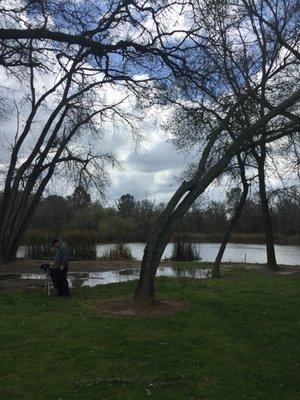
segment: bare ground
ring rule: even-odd
[[[98,312],[112,315],[129,316],[160,316],[173,314],[179,311],[186,311],[189,307],[186,301],[176,299],[178,300],[170,299],[158,299],[150,305],[141,307],[135,305],[132,299],[117,298],[106,301],[93,303],[91,307]]]
[[[71,261],[70,264],[69,272],[93,272],[98,271],[111,270],[123,268],[140,268],[141,261],[131,260],[82,260],[80,261]],[[12,262],[0,264],[0,274],[11,274],[28,273],[32,273],[41,272],[39,266],[43,263],[49,263],[49,260],[24,259],[20,259]],[[162,265],[167,266],[174,265],[169,262],[167,263],[163,262]]]

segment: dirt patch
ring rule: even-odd
[[[97,271],[118,269],[126,267],[127,268],[139,268],[141,263],[134,260],[83,260],[81,261],[70,261],[69,272],[92,272]],[[32,273],[41,272],[39,266],[43,263],[47,262],[51,262],[51,260],[22,259],[7,263],[0,264],[0,274],[11,273]]]
[[[79,261],[70,261],[69,272],[92,272],[125,269],[140,269],[141,261],[135,260],[83,260]],[[0,275],[7,274],[34,273],[41,272],[39,267],[42,263],[49,262],[49,260],[22,259],[11,262],[0,264]],[[222,263],[222,269],[233,269],[236,267],[259,270],[269,270],[262,264]],[[295,272],[300,272],[300,266],[286,266],[280,265],[279,270],[274,273]],[[161,267],[176,267],[175,262],[171,261],[162,261],[160,264]],[[206,268],[210,268],[213,263],[205,263]],[[203,265],[200,261],[199,268]]]
[[[170,315],[180,311],[184,311],[189,308],[188,304],[184,300],[164,299],[158,299],[152,304],[147,306],[139,307],[134,304],[133,300],[129,299],[120,298],[111,299],[111,300],[95,303],[91,307],[99,312],[112,315],[127,316],[159,316]]]
[[[39,289],[42,290],[44,286],[44,281],[40,280],[26,279],[27,280],[17,279],[2,279],[4,280],[0,280],[0,292],[11,292],[17,289],[28,290],[35,290]]]
[[[100,271],[115,270],[124,268],[129,269],[139,269],[141,265],[141,261],[133,260],[83,260],[79,261],[70,261],[69,272],[95,272]],[[28,273],[41,272],[39,267],[42,263],[49,262],[48,260],[22,259],[11,262],[0,264],[0,274]],[[161,262],[160,265],[165,267],[174,266],[174,262],[168,261],[166,262]]]

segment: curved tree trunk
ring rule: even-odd
[[[226,247],[232,232],[237,224],[239,220],[246,200],[248,192],[249,184],[248,186],[248,182],[246,187],[244,187],[242,195],[236,208],[233,216],[231,220],[228,228],[225,234],[220,247],[213,266],[212,271],[212,278],[220,278],[220,266]]]
[[[227,244],[232,233],[239,220],[246,200],[248,193],[249,187],[249,183],[247,182],[244,162],[239,154],[237,157],[239,165],[241,178],[243,187],[243,191],[239,201],[236,207],[233,215],[231,219],[228,227],[226,231],[220,247],[213,266],[212,271],[212,278],[220,278],[220,266]]]
[[[218,129],[212,133],[203,151],[202,156],[192,180],[188,182],[184,182],[178,189],[169,202],[146,246],[141,266],[139,282],[134,295],[134,300],[137,305],[150,304],[155,300],[154,283],[157,268],[164,250],[176,227],[180,222],[188,209],[199,196],[203,193],[213,180],[219,176],[226,168],[228,164],[234,156],[257,145],[253,140],[254,135],[263,127],[275,116],[280,114],[297,101],[300,97],[300,91],[297,91],[251,125],[246,127],[226,150],[221,158],[214,165],[207,169],[206,163],[210,155],[210,153],[218,136],[226,126],[228,118],[230,118],[230,111]],[[231,111],[233,114],[236,110],[234,106]]]

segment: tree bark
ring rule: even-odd
[[[239,220],[246,200],[249,186],[248,183],[246,187],[244,187],[242,195],[236,208],[233,216],[231,220],[228,228],[225,234],[223,239],[219,250],[214,263],[212,270],[212,278],[220,278],[220,266],[226,247],[230,237],[233,231]]]
[[[173,233],[170,229],[164,232],[164,230],[161,226],[160,232],[155,239],[149,240],[145,248],[143,257],[142,261],[142,265],[140,275],[139,282],[135,292],[134,299],[135,304],[140,306],[152,304],[155,302],[155,288],[154,284],[156,272],[160,262],[163,253]]]
[[[212,271],[212,278],[220,278],[220,266],[227,244],[232,233],[240,218],[249,190],[249,184],[247,180],[244,162],[239,154],[237,155],[240,171],[241,180],[242,180],[243,191],[239,201],[236,207],[233,215],[231,219],[227,230],[226,231],[220,247],[213,266]]]
[[[278,269],[275,252],[274,243],[274,237],[273,232],[271,215],[270,214],[269,203],[266,191],[265,176],[265,156],[261,156],[258,162],[259,189],[260,200],[264,227],[266,243],[267,259],[267,267],[273,270]]]
[[[134,300],[137,305],[148,304],[152,304],[155,299],[154,288],[154,282],[157,268],[164,250],[176,227],[195,200],[203,193],[213,180],[219,176],[226,168],[228,164],[234,156],[257,144],[252,140],[256,132],[267,124],[273,118],[284,111],[291,105],[295,103],[300,97],[300,91],[297,91],[274,108],[270,112],[259,119],[252,125],[245,128],[231,145],[225,151],[222,157],[210,168],[206,169],[206,160],[208,159],[210,151],[214,144],[214,135],[213,133],[207,145],[204,150],[196,172],[193,178],[190,182],[184,182],[179,188],[169,202],[146,246],[142,262],[139,282],[134,295]],[[275,137],[269,141],[276,140]]]

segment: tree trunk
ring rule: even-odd
[[[1,248],[0,251],[0,262],[2,263],[6,263],[12,261],[13,261],[16,259],[17,251],[15,251],[15,246],[5,246],[5,248]]]
[[[220,278],[220,265],[228,242],[232,232],[237,224],[240,218],[249,190],[249,184],[246,177],[245,164],[245,159],[243,160],[241,155],[239,154],[237,155],[238,165],[239,163],[241,182],[242,180],[243,191],[239,201],[235,209],[233,216],[230,221],[228,228],[226,231],[219,250],[214,263],[212,270],[212,278]]]
[[[182,196],[186,192],[184,188],[185,182],[178,190],[163,213],[155,231],[152,234],[145,248],[141,266],[139,282],[135,292],[134,299],[135,304],[140,306],[152,304],[155,300],[155,291],[154,284],[156,272],[160,262],[162,255],[174,232],[175,228],[182,218],[189,207],[195,199],[192,193],[195,189],[186,196],[180,205],[176,208],[178,202]]]
[[[246,200],[248,192],[249,184],[248,186],[248,182],[246,186],[244,186],[242,195],[236,208],[233,216],[231,220],[228,228],[225,234],[223,239],[219,250],[214,263],[212,270],[212,278],[220,278],[220,265],[228,242],[232,232],[237,224],[239,220]]]
[[[140,306],[152,304],[155,302],[155,289],[154,284],[156,272],[160,262],[163,252],[169,241],[173,233],[169,231],[169,233],[165,232],[166,233],[161,232],[161,235],[158,235],[156,239],[150,239],[147,244],[145,248],[143,257],[142,262],[140,275],[139,282],[135,292],[134,299],[135,304]]]
[[[21,227],[19,223],[12,226],[7,227],[2,233],[0,244],[0,260],[3,262],[8,262],[16,260],[17,256],[17,252],[20,245],[23,239],[25,232]],[[26,214],[25,210],[22,216],[24,218]]]
[[[269,113],[261,118],[250,126],[246,127],[227,149],[219,161],[208,169],[206,167],[206,163],[216,139],[215,137],[219,134],[218,129],[212,134],[204,150],[196,172],[193,178],[190,182],[184,182],[172,197],[162,215],[159,222],[148,243],[145,250],[142,262],[139,282],[135,292],[134,300],[136,304],[146,303],[151,304],[154,300],[154,280],[159,261],[168,242],[177,225],[181,220],[189,208],[198,197],[203,193],[213,180],[223,172],[233,157],[250,148],[249,142],[257,131],[266,125],[270,120],[296,102],[300,97],[300,91],[298,91],[291,96],[272,109]],[[162,238],[161,242],[158,241]]]
[[[264,227],[266,241],[267,261],[267,267],[274,270],[278,269],[275,253],[274,244],[274,240],[271,217],[269,207],[268,197],[267,197],[265,181],[264,161],[264,157],[261,157],[258,163],[259,187],[260,200]]]
[[[145,248],[141,266],[139,282],[135,292],[134,299],[135,304],[141,306],[154,303],[155,299],[154,284],[156,272],[160,262],[162,255],[176,228],[181,221],[188,209],[199,196],[207,187],[215,177],[214,173],[219,175],[223,166],[221,163],[213,170],[214,174],[206,174],[201,181],[195,184],[193,181],[183,183],[178,189],[169,202],[166,208],[163,212]]]
[[[15,260],[17,257],[17,252],[26,232],[26,230],[30,220],[36,209],[42,196],[44,190],[53,172],[54,166],[44,178],[36,192],[32,194],[32,190],[38,178],[38,175],[31,176],[23,193],[18,190],[17,194],[12,193],[15,198],[19,197],[16,203],[16,206],[12,208],[8,205],[7,207],[2,207],[1,214],[3,217],[0,223],[0,258],[2,262],[7,262]],[[12,189],[5,194],[9,197],[13,196],[11,192],[18,189]],[[8,203],[5,201],[4,205]]]

